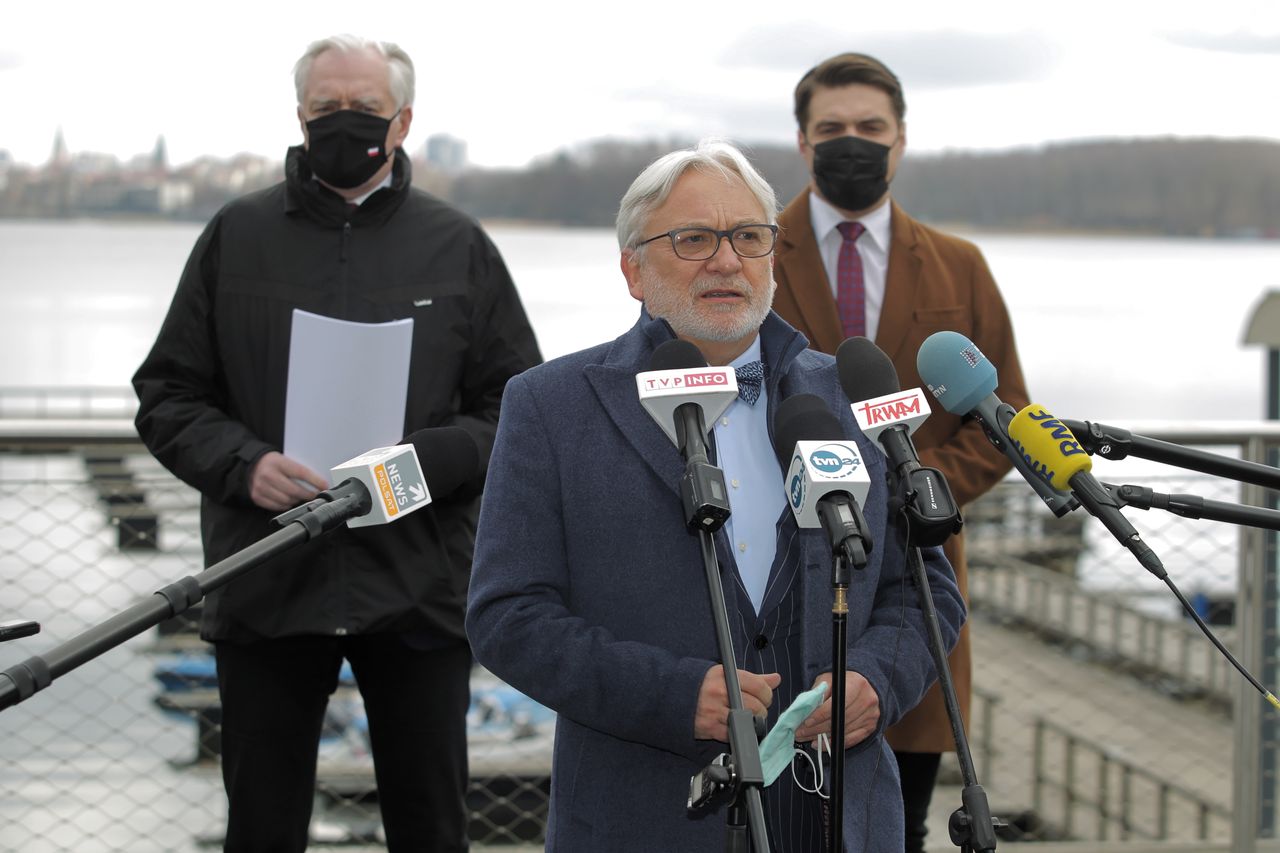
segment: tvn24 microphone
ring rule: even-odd
[[[686,470],[681,482],[681,492],[685,507],[687,527],[692,531],[719,529],[730,516],[730,508],[722,470],[709,463],[706,439],[708,431],[707,424],[715,421],[738,396],[736,372],[730,367],[708,367],[704,356],[693,343],[679,339],[671,339],[658,346],[651,359],[650,370],[636,374],[637,388],[641,404],[676,445],[686,463]]]
[[[1007,426],[1016,412],[1011,406],[1001,401],[994,393],[998,383],[995,367],[967,337],[952,331],[941,331],[931,335],[922,343],[917,356],[917,369],[932,395],[947,412],[962,416],[971,416],[978,420],[992,444],[1008,458],[1016,469],[1057,517],[1062,517],[1079,505],[1071,495],[1052,487],[1035,473],[1009,439]]]
[[[784,482],[788,502],[800,528],[824,528],[830,538],[833,554],[843,555],[850,564],[862,569],[872,545],[860,507],[870,489],[870,478],[856,443],[845,438],[839,422],[821,398],[811,394],[798,394],[783,400],[778,408],[775,420],[775,450],[782,465],[787,471]]]
[[[926,546],[939,545],[962,527],[962,519],[944,475],[935,468],[922,466],[910,435],[931,414],[926,396],[919,388],[901,391],[896,370],[887,354],[866,337],[847,338],[838,349],[836,355],[839,379],[859,426],[867,437],[880,443],[889,461],[889,484],[891,511],[905,510],[909,518],[909,536],[913,543]]]
[[[1132,552],[1142,566],[1162,580],[1167,575],[1160,560],[1119,510],[1119,506],[1107,489],[1089,473],[1092,465],[1090,457],[1068,428],[1039,405],[1031,404],[1016,414],[1007,427],[1009,436],[1036,474],[1052,487],[1059,490],[1069,489],[1088,512],[1098,518],[1117,540]]]
[[[463,429],[455,427],[421,429],[405,437],[399,445],[370,450],[331,469],[331,477],[337,484],[319,493],[316,498],[277,517],[275,521],[283,525],[313,512],[319,513],[325,505],[354,502],[356,515],[347,519],[347,527],[354,528],[392,522],[453,491],[480,472],[479,452],[474,439]]]

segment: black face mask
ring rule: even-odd
[[[314,175],[327,184],[337,189],[354,189],[369,181],[388,160],[388,153],[384,149],[392,119],[354,110],[340,110],[306,122],[308,134],[308,161]]]
[[[823,197],[836,207],[849,211],[861,211],[871,206],[881,199],[888,190],[887,176],[890,147],[854,136],[841,136],[813,145],[813,176],[815,184]]]

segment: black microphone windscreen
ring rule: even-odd
[[[821,398],[812,394],[798,394],[787,398],[779,404],[775,421],[775,451],[781,464],[786,467],[789,463],[796,444],[800,441],[844,440],[845,436],[838,420]]]
[[[857,336],[846,339],[838,348],[836,353],[837,367],[841,388],[851,403],[872,399],[901,391],[899,378],[892,362],[887,354],[866,337]]]
[[[450,426],[418,430],[405,437],[401,444],[412,444],[415,448],[427,487],[434,501],[448,494],[477,475],[480,469],[480,454],[474,438],[462,428]]]
[[[688,341],[676,338],[669,340],[659,345],[655,350],[651,358],[649,369],[653,371],[686,368],[700,368],[708,365],[705,357],[696,345]]]

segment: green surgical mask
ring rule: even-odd
[[[789,707],[780,714],[774,726],[760,744],[760,755],[764,776],[765,786],[771,785],[791,764],[794,754],[795,731],[814,711],[824,700],[829,685],[821,682],[817,687],[798,695]]]

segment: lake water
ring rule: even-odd
[[[983,249],[1010,306],[1026,376],[1035,399],[1060,415],[1127,426],[1154,421],[1258,419],[1263,415],[1264,354],[1240,343],[1248,315],[1268,289],[1280,289],[1280,243],[1033,235],[967,234]],[[175,772],[162,759],[188,752],[192,733],[180,724],[157,725],[151,698],[149,657],[117,651],[65,677],[48,694],[6,714],[0,761],[0,828],[0,850],[192,850],[192,835],[220,827],[223,801],[215,776]],[[125,386],[155,337],[199,225],[170,223],[38,222],[0,221],[0,386]],[[638,312],[619,271],[612,231],[496,226],[489,230],[508,262],[547,358],[613,338],[631,325]],[[88,589],[60,576],[42,596],[49,613],[34,613],[25,575],[1,573],[0,618],[24,615],[46,621],[46,633],[3,650],[5,662],[46,651],[52,643],[123,608],[147,583],[120,584],[109,535],[93,545],[103,552]],[[1129,513],[1188,593],[1200,587],[1224,591],[1234,584],[1234,532],[1228,527],[1152,513]],[[1081,572],[1095,585],[1161,594],[1165,611],[1173,611],[1166,590],[1129,561],[1095,524]],[[152,566],[156,581],[169,581],[191,571],[191,554]],[[13,518],[54,498],[15,492],[25,503],[0,507]],[[1233,500],[1231,493],[1165,485],[1163,491],[1194,491],[1218,500]],[[64,516],[71,518],[94,497],[82,494]],[[55,572],[65,555],[55,551],[42,568]],[[1132,473],[1116,482],[1147,482]]]
[[[1280,289],[1280,243],[1156,238],[1035,236],[988,233],[967,235],[983,249],[1009,305],[1032,398],[1061,416],[1126,425],[1132,421],[1254,419],[1265,415],[1263,350],[1241,344],[1246,320],[1267,289]],[[125,386],[155,337],[186,258],[201,228],[197,224],[0,221],[0,386]],[[611,230],[494,226],[489,231],[508,262],[547,358],[613,338],[632,324],[638,310],[619,271],[617,246]]]

